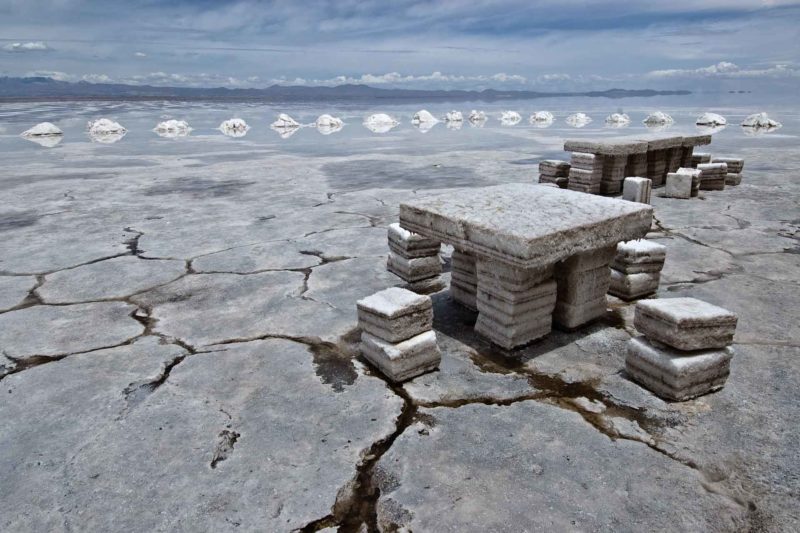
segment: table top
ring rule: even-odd
[[[536,184],[519,183],[479,188],[456,189],[444,193],[412,200],[400,204],[400,225],[408,230],[452,245],[459,250],[519,267],[530,268],[552,264],[578,253],[614,246],[619,242],[643,237],[649,231],[652,220],[652,209],[651,205],[610,198]]]

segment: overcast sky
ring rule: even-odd
[[[270,1],[176,0],[160,2],[153,0],[0,0],[0,76],[45,75],[64,80],[190,86],[262,87],[277,83],[317,84],[364,83],[381,87],[558,90],[651,87],[719,90],[733,88],[790,90],[800,88],[800,0],[498,0],[276,0]]]

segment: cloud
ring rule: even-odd
[[[24,74],[25,77],[43,77],[50,78],[57,81],[76,81],[76,76],[61,71],[43,70],[37,70],[35,71],[29,71]]]
[[[81,80],[91,83],[111,83],[113,82],[112,78],[105,74],[89,74],[82,76]]]
[[[800,67],[786,63],[780,63],[762,68],[753,67],[749,68],[742,68],[731,62],[723,61],[709,66],[692,69],[671,69],[650,71],[645,76],[649,78],[784,78],[800,76]]]
[[[13,53],[36,52],[48,51],[50,49],[47,44],[41,41],[33,41],[31,42],[15,42],[6,44],[2,47],[4,51]]]
[[[500,73],[489,75],[466,75],[446,74],[439,71],[435,71],[430,74],[418,75],[407,75],[396,72],[391,72],[383,74],[363,74],[359,76],[351,76],[341,75],[330,78],[308,80],[299,78],[290,82],[282,78],[274,79],[272,83],[285,84],[309,83],[315,85],[330,85],[353,84],[382,85],[400,86],[407,85],[432,84],[468,84],[493,82],[515,84],[524,84],[528,81],[523,75]]]
[[[147,54],[146,54],[142,52],[138,51],[134,53],[134,56],[138,58],[142,58],[147,57]]]

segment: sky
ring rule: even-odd
[[[614,87],[625,88],[688,89],[697,91],[740,90],[800,90],[800,0],[300,0],[168,0],[0,0],[0,76],[49,76],[59,80],[179,86],[265,87],[274,84],[331,85],[363,83],[378,87],[454,89],[601,90]]]

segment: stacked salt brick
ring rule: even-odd
[[[629,340],[626,362],[626,373],[633,379],[663,398],[678,401],[690,399],[722,388],[730,372],[730,363],[733,353],[729,346],[732,342],[737,322],[737,316],[724,309],[693,298],[677,298],[660,300],[644,300],[636,304],[634,325],[644,336]]]
[[[361,348],[363,356],[393,382],[401,382],[437,368],[441,360],[441,356],[432,327],[433,315],[431,297],[416,294],[406,289],[393,287],[374,294],[357,302],[358,318],[362,343]]]
[[[698,169],[681,167],[677,172],[668,174],[667,177],[665,192],[665,197],[687,199],[693,197],[697,197],[699,194],[700,184],[702,176],[702,171]]]
[[[389,254],[387,262],[387,269],[407,282],[407,288],[415,292],[424,293],[434,292],[442,289],[444,285],[441,279],[442,268],[439,256],[440,242],[422,236],[403,229],[397,222],[389,226],[388,232]]]
[[[727,172],[727,163],[707,163],[698,165],[697,169],[702,171],[700,182],[700,190],[724,190]]]
[[[603,175],[603,170],[601,157],[591,153],[573,152],[572,151],[568,183],[568,188],[572,190],[596,194],[600,193],[600,186]]]
[[[725,163],[727,166],[727,174],[725,180],[725,185],[739,185],[741,182],[741,174],[743,170],[744,160],[740,158],[720,157],[716,157],[711,160],[712,163]]]
[[[539,163],[539,168],[540,174],[539,179],[539,183],[550,183],[558,185],[561,188],[567,188],[568,184],[571,165],[565,161],[557,160],[544,160]]]
[[[499,262],[479,260],[477,262],[477,305],[480,311],[474,330],[501,347],[509,349],[525,344],[550,332],[552,327],[553,311],[556,301],[556,284],[552,277],[552,266],[535,269],[518,269]]]
[[[563,328],[570,330],[575,328],[604,315],[607,307],[606,296],[610,283],[609,264],[615,256],[616,246],[577,254],[555,265],[554,276],[557,283],[557,300],[553,314],[554,321]]]
[[[622,196],[624,200],[641,203],[650,204],[651,199],[652,181],[651,179],[639,177],[626,177],[623,183]]]
[[[706,164],[711,162],[711,154],[707,153],[693,153],[691,160],[691,167],[695,168],[700,164]]]
[[[660,273],[664,266],[666,254],[666,246],[647,240],[641,239],[618,243],[616,250],[616,254],[611,264],[611,277],[608,293],[624,300],[629,301],[653,294],[658,290],[660,279]]]
[[[451,262],[451,272],[450,293],[453,300],[473,311],[477,311],[477,305],[476,301],[477,293],[477,274],[475,257],[456,249],[453,252]]]
[[[671,172],[676,172],[676,169],[680,167],[690,167],[697,166],[692,164],[694,148],[701,145],[709,145],[712,140],[712,135],[695,135],[693,136],[684,136],[682,141],[680,163],[677,167],[673,167],[668,170]]]

